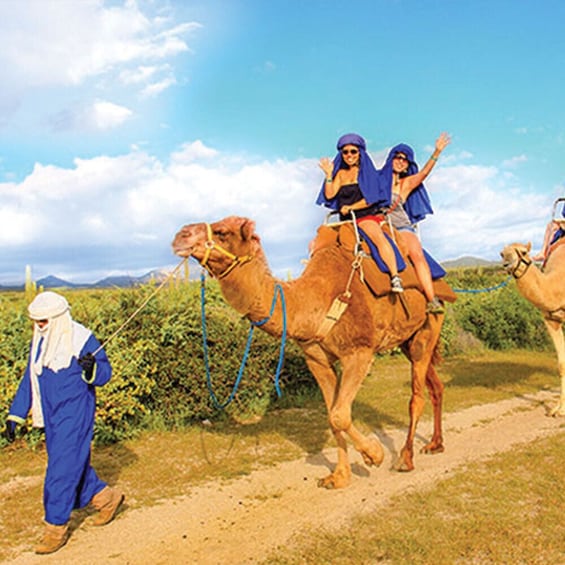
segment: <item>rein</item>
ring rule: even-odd
[[[225,408],[234,398],[241,381],[251,346],[254,329],[267,323],[272,317],[277,301],[277,296],[280,297],[281,304],[283,325],[282,338],[278,362],[275,375],[275,388],[278,398],[282,396],[279,383],[284,357],[284,350],[286,342],[287,325],[286,324],[286,307],[284,295],[282,287],[279,283],[275,284],[273,299],[268,317],[256,322],[250,320],[250,327],[247,342],[236,380],[229,396],[225,402],[220,403],[214,391],[211,379],[209,364],[205,307],[205,274],[203,270],[201,277],[201,311],[203,344],[207,386],[211,397],[215,406],[221,409]],[[241,262],[230,265],[230,271]]]
[[[206,222],[207,239],[204,245],[206,250],[203,258],[201,264],[211,276],[219,279],[223,278],[230,273],[233,269],[239,265],[245,264],[253,259],[253,255],[247,255],[240,257],[236,256],[219,245],[213,240],[211,225]],[[216,250],[233,261],[221,274],[216,275],[207,264],[213,250]]]
[[[155,289],[135,311],[123,322],[119,328],[96,349],[92,354],[94,356],[99,352],[125,328],[141,311],[148,303],[176,273],[187,260],[187,258],[183,258],[179,263]]]

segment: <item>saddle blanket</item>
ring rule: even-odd
[[[375,296],[382,296],[391,293],[390,278],[386,266],[380,257],[376,248],[372,242],[364,240],[361,245],[365,254],[362,261],[361,270],[364,281]],[[343,223],[336,226],[323,225],[318,228],[317,236],[310,247],[313,255],[317,250],[332,245],[338,246],[342,251],[353,259],[357,240],[352,223]],[[415,288],[423,292],[415,270],[404,249],[395,244],[388,232],[388,225],[382,228],[396,253],[398,270],[401,274],[402,284],[405,289]],[[424,253],[431,272],[436,296],[444,301],[455,302],[457,297],[451,288],[443,279],[446,272],[424,249]]]

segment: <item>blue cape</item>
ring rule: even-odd
[[[392,167],[392,163],[394,156],[398,153],[402,153],[406,155],[409,163],[407,172],[407,176],[415,174],[420,170],[414,158],[414,152],[410,146],[401,143],[392,148],[388,154],[384,167],[378,171],[382,177],[382,183],[387,187],[388,193],[388,199],[387,206],[391,205],[392,192],[391,194],[393,172]],[[416,223],[424,219],[429,214],[433,214],[433,211],[428,193],[423,183],[414,189],[408,197],[405,204],[405,209],[412,223]]]
[[[359,148],[360,155],[358,181],[361,192],[363,196],[369,205],[376,204],[379,208],[385,206],[390,200],[390,185],[387,192],[387,189],[380,178],[379,173],[370,157],[366,151],[366,146],[365,141],[360,135],[353,133],[343,135],[338,139],[337,146],[338,152],[333,161],[334,165],[332,176],[332,180],[336,175],[338,170],[347,167],[343,160],[340,150],[346,145],[354,145]],[[324,191],[325,185],[324,180],[316,201],[316,204],[325,206],[338,212],[339,208],[337,196],[331,199],[326,198]]]

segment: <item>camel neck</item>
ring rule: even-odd
[[[282,315],[281,298],[275,296],[277,280],[269,273],[264,273],[259,277],[257,272],[248,274],[242,269],[238,269],[238,271],[220,281],[222,292],[227,302],[242,315],[252,322],[257,322],[268,319],[260,328],[272,335],[280,335],[282,331]],[[272,308],[274,298],[276,303]]]

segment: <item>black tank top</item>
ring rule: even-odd
[[[337,199],[339,210],[343,206],[349,206],[362,199],[363,196],[358,183],[349,184],[341,186],[337,195]],[[354,211],[356,218],[359,218],[376,214],[376,208],[373,204],[365,208]],[[344,216],[340,214],[340,221],[351,219],[349,215]]]

